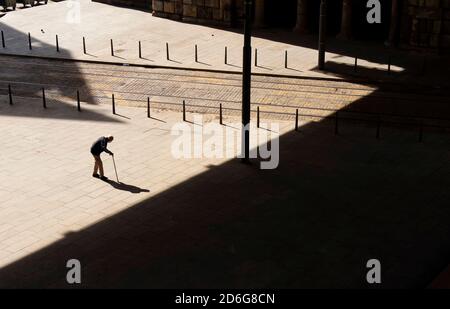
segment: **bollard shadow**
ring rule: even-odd
[[[123,115],[116,112],[117,113],[113,114],[113,115],[129,120],[131,120],[131,118]]]
[[[156,118],[152,116],[148,118],[162,123],[167,123],[167,122],[161,119]]]
[[[207,66],[212,66],[212,65],[201,61],[197,61],[196,63],[201,64]]]
[[[167,60],[167,61],[179,64],[182,64],[182,62],[171,59]]]
[[[150,192],[150,190],[146,189],[139,188],[139,187],[127,184],[122,182],[117,182],[109,179],[105,181],[107,183],[116,189],[121,191],[125,191],[129,192],[133,194],[146,193]]]

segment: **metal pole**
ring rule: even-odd
[[[286,49],[285,54],[285,67],[287,70],[288,66],[288,52]]]
[[[83,50],[84,54],[87,54],[86,49],[86,41],[84,36],[83,39]]]
[[[185,100],[183,100],[183,121],[186,121],[186,111]]]
[[[299,115],[299,111],[300,110],[296,109],[296,114],[295,127],[295,131],[298,131],[298,125]]]
[[[354,66],[354,72],[358,71],[357,70],[358,63],[358,59],[355,55]]]
[[[325,47],[326,35],[326,13],[327,5],[326,0],[321,0],[320,10],[319,31],[319,39],[318,54],[319,52],[318,59],[318,65],[320,70],[324,70],[325,66],[325,51],[326,45]]]
[[[169,49],[169,45],[166,41],[166,56],[167,60],[170,60]]]
[[[28,40],[29,46],[29,50],[32,50],[31,35],[32,34],[28,33]]]
[[[257,110],[257,128],[261,127],[260,126],[260,108],[258,105]]]
[[[59,42],[58,35],[56,35],[56,51],[59,52],[60,51],[59,48]]]
[[[112,96],[112,113],[115,114],[116,114],[115,107],[115,97],[113,93]]]
[[[242,103],[242,137],[244,157],[243,160],[244,163],[248,163],[250,154],[250,128],[249,126],[251,118],[251,66],[252,50],[251,46],[252,24],[251,12],[253,7],[253,0],[245,0],[245,23],[244,36],[243,59],[243,70]]]
[[[258,65],[258,49],[255,48],[255,67],[259,66]]]
[[[148,96],[147,101],[147,117],[150,118],[151,118],[150,109],[150,99]]]
[[[198,47],[196,43],[195,48],[195,61],[197,64],[198,60]]]
[[[139,59],[143,58],[142,57],[141,42],[140,40],[139,42]]]
[[[4,48],[6,48],[5,39],[3,29],[1,32],[2,46]]]
[[[114,56],[114,52],[113,39],[110,39],[111,51],[111,56]]]
[[[77,90],[77,109],[80,113],[81,109],[80,102],[80,97],[79,90]]]
[[[13,105],[13,101],[12,94],[11,86],[9,83],[8,88],[9,104],[12,105]]]
[[[225,48],[225,63],[227,66],[228,62],[228,50],[226,46]]]
[[[223,125],[223,116],[222,105],[221,103],[219,107],[220,125]]]
[[[45,109],[47,108],[46,103],[45,88],[42,88],[42,92],[43,104],[43,108]]]

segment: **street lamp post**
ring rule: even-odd
[[[251,64],[252,52],[251,43],[252,21],[253,0],[245,0],[245,23],[244,36],[243,59],[243,71],[242,102],[242,137],[243,159],[244,164],[249,162],[250,146],[250,138],[251,98]]]
[[[321,0],[320,11],[319,29],[319,33],[318,60],[318,66],[320,70],[324,70],[325,66],[325,48],[326,26],[326,15],[327,5],[326,0]]]

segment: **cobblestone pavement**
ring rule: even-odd
[[[65,262],[78,257],[83,264],[84,287],[365,287],[365,262],[371,258],[379,258],[384,266],[383,287],[424,287],[448,264],[450,241],[448,228],[449,134],[425,130],[423,143],[417,142],[418,130],[383,126],[380,140],[375,139],[374,126],[339,125],[340,135],[334,136],[332,127],[319,118],[314,123],[302,119],[300,133],[292,132],[293,120],[267,113],[267,120],[280,123],[280,167],[271,171],[260,171],[257,164],[245,167],[236,160],[218,159],[177,160],[170,153],[172,125],[181,120],[180,101],[186,98],[191,113],[193,102],[201,101],[207,107],[196,110],[204,112],[222,102],[227,109],[236,108],[239,100],[239,76],[218,74],[62,63],[32,60],[28,63],[5,56],[1,61],[0,138],[2,146],[0,168],[0,287],[65,287]],[[346,82],[300,79],[282,79],[254,76],[254,98],[260,106],[280,112],[305,105],[310,108],[335,106],[368,109],[381,105],[391,112],[416,112],[422,106],[413,99],[427,95],[429,115],[448,115],[441,92],[427,88],[410,90],[399,85],[375,86]],[[93,162],[88,150],[93,140],[107,133],[117,137],[110,149],[115,152],[120,184],[100,182],[90,176]],[[167,105],[153,106],[150,120],[144,109],[131,106],[144,104],[148,94],[153,100],[177,103],[172,112]],[[118,95],[117,115],[112,115],[109,96],[113,90]],[[75,87],[81,89],[82,113],[76,112]],[[104,156],[107,174],[113,180],[115,175],[111,159]],[[230,112],[225,119],[227,126],[234,127],[238,119]],[[42,86],[47,89],[48,109],[42,109]],[[13,105],[8,105],[7,84],[13,85]],[[218,122],[216,111],[205,115],[206,121]],[[271,132],[264,126],[257,132]],[[292,99],[286,107],[285,95]],[[188,120],[192,121],[194,115],[188,112]]]
[[[225,115],[239,116],[241,105],[241,76],[236,74],[223,74],[192,71],[104,65],[85,63],[73,63],[61,61],[35,60],[5,56],[0,58],[0,94],[6,95],[10,84],[14,96],[31,98],[38,102],[42,96],[42,88],[46,88],[46,98],[59,101],[72,102],[76,99],[76,93],[78,89],[82,102],[111,104],[113,92],[117,105],[146,107],[148,97],[152,107],[181,110],[182,102],[185,99],[189,111],[204,112],[217,114],[221,103]],[[387,122],[411,122],[411,117],[430,118],[444,118],[450,114],[448,110],[448,94],[440,88],[382,83],[370,84],[359,81],[330,80],[303,78],[288,78],[261,76],[253,76],[252,87],[252,109],[254,114],[259,106],[262,118],[275,118],[293,121],[295,117],[295,111],[299,108],[300,120],[317,120],[334,115],[338,110],[342,117],[362,119],[373,121],[381,117]],[[449,126],[448,121],[426,120],[430,123]]]

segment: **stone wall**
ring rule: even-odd
[[[404,15],[402,22],[402,39],[403,43],[414,48],[423,49],[431,49],[443,51],[450,51],[450,0],[407,0]]]
[[[94,2],[98,2],[113,5],[119,6],[130,7],[138,8],[147,10],[152,11],[152,0],[93,0]]]
[[[153,0],[153,14],[156,16],[189,22],[193,22],[203,24],[230,26],[234,23],[238,16],[237,12],[241,11],[241,4],[242,0]]]

